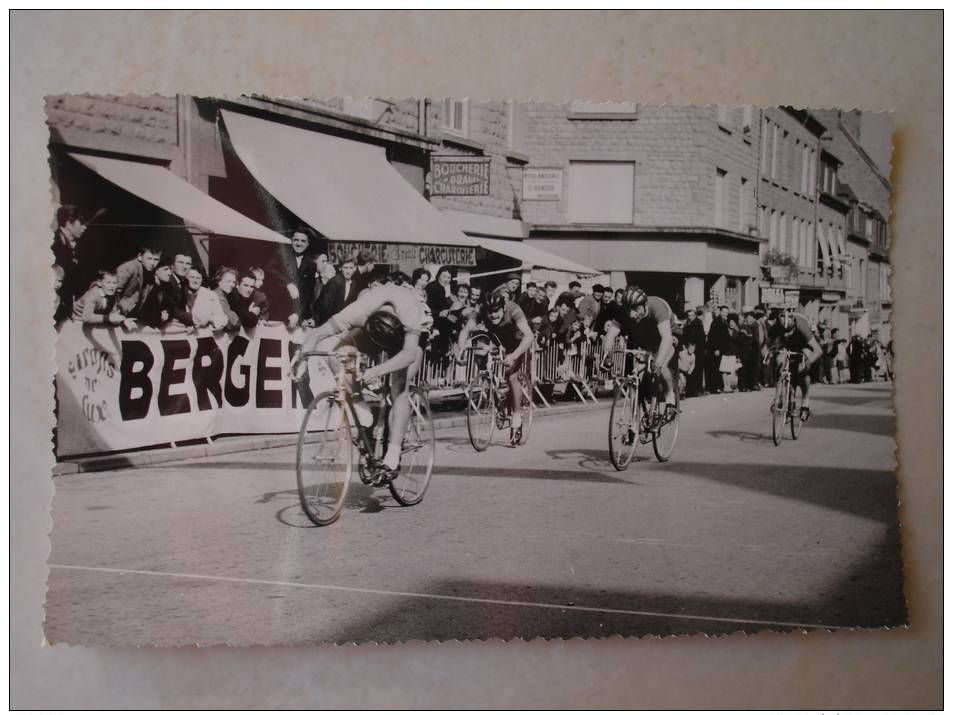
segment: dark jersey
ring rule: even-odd
[[[657,324],[664,322],[671,322],[673,313],[665,300],[654,296],[649,296],[646,301],[647,313],[640,321],[630,317],[630,311],[623,309],[624,314],[619,321],[622,335],[626,336],[635,347],[651,351],[657,351],[661,342]]]
[[[770,329],[769,336],[770,343],[776,347],[781,347],[795,352],[799,352],[807,348],[814,337],[809,321],[803,315],[795,314],[793,326],[786,330],[782,327],[780,320]]]
[[[503,317],[498,325],[493,325],[488,318],[486,307],[481,306],[476,322],[482,324],[485,328],[487,333],[496,337],[507,352],[513,352],[523,340],[524,336],[518,327],[518,322],[527,320],[523,311],[514,301],[507,301],[504,308]]]

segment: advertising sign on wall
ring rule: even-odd
[[[439,156],[431,156],[431,195],[481,196],[490,194],[490,157]]]
[[[523,168],[523,187],[522,192],[524,200],[551,201],[558,201],[562,199],[563,177],[563,170],[559,168]]]
[[[412,264],[418,265],[433,264],[461,266],[476,266],[476,248],[464,246],[444,246],[373,242],[342,242],[330,241],[328,245],[328,259],[337,264],[346,259],[352,257],[359,251],[368,250],[376,263],[393,265]]]

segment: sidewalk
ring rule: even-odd
[[[249,451],[291,446],[296,444],[298,439],[297,432],[273,435],[245,435],[219,438],[208,444],[201,444],[178,447],[169,447],[129,453],[79,458],[64,461],[54,466],[52,473],[54,477],[81,473],[141,467],[151,465]],[[607,409],[612,399],[604,398],[597,402],[553,404],[549,407],[536,407],[534,420],[571,413],[583,413]],[[434,429],[437,431],[466,425],[466,412],[444,413],[434,411]]]

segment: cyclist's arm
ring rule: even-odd
[[[517,348],[509,355],[514,361],[526,352],[531,346],[533,342],[533,334],[525,317],[517,320],[517,327],[523,337],[521,342]]]
[[[476,328],[475,313],[471,313],[466,322],[460,331],[457,342],[457,358],[462,354],[465,346],[471,332]]]
[[[814,337],[809,342],[807,347],[802,352],[805,356],[806,366],[813,364],[822,354],[822,350],[818,342]]]
[[[404,341],[402,349],[389,359],[381,364],[367,369],[364,373],[364,377],[365,381],[369,382],[383,375],[398,371],[410,366],[418,356],[419,334],[415,332],[407,332],[404,337]]]
[[[665,357],[665,353],[673,348],[671,328],[671,323],[668,318],[663,321],[658,323],[657,327],[660,339],[660,343],[655,357],[657,366],[662,368],[666,367],[671,356]]]
[[[319,343],[325,339],[344,332],[333,317],[321,325],[309,331],[305,336],[298,354],[314,350]]]

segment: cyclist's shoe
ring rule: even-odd
[[[668,403],[665,406],[665,411],[663,419],[665,423],[669,423],[675,419],[679,412],[678,408],[674,404]]]
[[[803,423],[810,419],[812,413],[809,407],[801,407],[800,412],[800,419]]]
[[[523,434],[523,430],[522,426],[519,427],[511,428],[511,433],[510,440],[511,446],[518,447],[522,440]]]
[[[630,427],[626,432],[622,439],[623,446],[630,446],[634,443],[635,439],[635,432]]]

